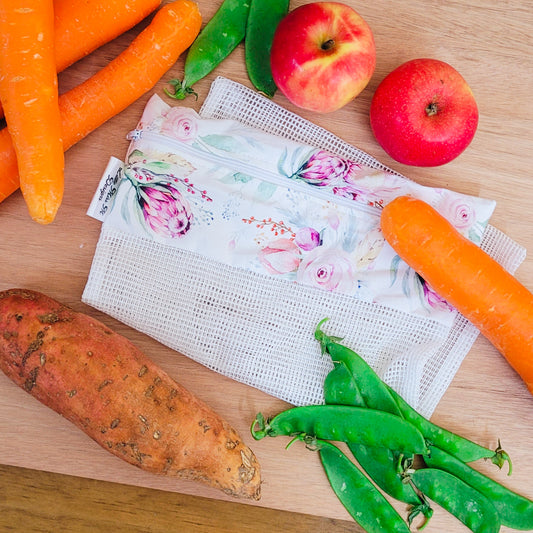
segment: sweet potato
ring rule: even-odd
[[[0,293],[0,367],[7,376],[42,403],[64,416],[108,451],[130,463],[147,471],[199,481],[218,488],[232,496],[253,499],[260,498],[260,466],[255,456],[232,427],[203,402],[177,383],[128,340],[97,320],[64,305],[41,293],[23,289],[11,289]]]

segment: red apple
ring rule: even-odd
[[[472,91],[462,76],[448,63],[436,59],[422,58],[406,62],[387,75],[379,85],[372,99],[370,111],[370,123],[377,141],[392,158],[403,164],[424,167],[438,166],[449,162],[463,152],[473,139],[478,123],[478,109]]]
[[[271,67],[274,80],[281,92],[295,105],[310,110],[323,113],[337,110],[355,98],[367,85],[375,69],[376,57],[375,45],[373,35],[366,21],[348,5],[335,2],[316,2],[302,5],[292,11],[282,19],[275,32],[271,50]]]

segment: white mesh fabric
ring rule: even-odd
[[[325,375],[333,366],[328,356],[322,356],[313,335],[315,327],[322,318],[329,317],[336,334],[355,340],[351,345],[366,357],[377,370],[406,395],[415,399],[417,393],[405,387],[411,375],[421,373],[425,362],[446,338],[446,328],[436,322],[413,317],[402,312],[355,300],[351,297],[336,294],[224,265],[196,254],[156,243],[148,239],[104,227],[83,299],[92,305],[220,373],[253,386],[291,403],[300,405],[323,402],[322,387]]]
[[[296,405],[323,403],[323,379],[332,366],[328,357],[321,354],[312,332],[321,318],[330,317],[323,330],[344,338],[344,342],[363,356],[388,383],[425,416],[431,415],[477,336],[477,330],[460,315],[451,330],[434,321],[339,294],[328,292],[222,264],[198,254],[157,243],[146,238],[103,227],[82,300],[168,346],[220,373]],[[377,168],[387,169],[368,155],[322,129],[287,111],[251,90],[223,78],[217,78],[200,113],[204,118],[230,118],[267,132],[316,146]],[[482,247],[513,273],[524,257],[524,249],[490,225],[485,232]]]

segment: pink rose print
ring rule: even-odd
[[[350,292],[353,288],[355,278],[352,264],[349,257],[340,250],[328,249],[324,250],[319,247],[310,252],[302,261],[297,272],[297,280],[302,283],[324,289],[329,291]]]
[[[197,116],[194,110],[188,108],[175,106],[177,107],[171,107],[166,114],[166,118],[161,127],[161,132],[182,142],[192,141],[197,137],[198,127]]]
[[[139,202],[145,221],[154,232],[165,237],[174,238],[182,236],[190,229],[192,218],[192,213],[189,203],[180,193],[176,188],[169,184],[159,184],[156,186],[141,186],[139,192]]]
[[[272,242],[270,245],[262,249],[259,253],[259,259],[264,268],[271,274],[283,274],[295,271],[300,263],[300,252],[298,247],[291,239],[282,238]]]
[[[309,251],[317,247],[320,243],[320,236],[317,230],[309,227],[305,227],[297,231],[295,237],[295,242],[299,248],[305,251]]]
[[[466,199],[450,195],[446,195],[439,203],[436,209],[455,226],[458,230],[463,231],[470,229],[475,222],[475,212],[473,206]]]

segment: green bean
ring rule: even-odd
[[[410,474],[411,479],[417,488],[433,501],[438,504],[461,521],[474,533],[497,533],[501,525],[500,518],[492,502],[478,491],[446,471],[432,468],[422,468]]]
[[[281,19],[287,14],[289,6],[289,0],[251,0],[250,10],[247,23],[245,45],[245,58],[248,75],[255,88],[269,97],[273,97],[277,88],[272,76],[270,61],[270,54],[274,33]]]
[[[382,380],[368,364],[368,363],[355,352],[339,343],[339,338],[329,336],[319,329],[326,319],[320,322],[315,331],[315,338],[319,341],[323,353],[328,353],[334,362],[343,362],[355,378],[366,406],[372,409],[377,409],[397,415],[401,415],[398,407],[388,388]]]
[[[336,405],[314,405],[287,409],[267,421],[259,412],[252,425],[251,430],[252,435],[257,441],[267,436],[274,437],[282,435],[287,436],[293,436],[303,434],[323,440],[331,440],[349,443],[354,442],[370,446],[385,447],[407,453],[415,453],[424,454],[428,451],[424,439],[418,430],[412,425],[399,417],[385,412],[359,407]]]
[[[409,529],[406,523],[388,501],[370,481],[342,451],[333,444],[326,442],[319,442],[317,446],[321,461],[329,481],[336,495],[356,522],[368,533],[409,533]]]
[[[197,37],[189,49],[185,62],[183,82],[177,79],[170,80],[169,84],[175,87],[173,93],[165,89],[167,95],[180,100],[191,94],[196,94],[192,88],[194,84],[209,74],[243,41],[246,31],[246,27],[250,6],[250,0],[225,0]]]
[[[501,468],[507,460],[511,469],[511,464],[510,459],[506,452],[499,447],[494,451],[484,447],[472,441],[445,429],[429,421],[414,409],[397,393],[393,389],[389,387],[391,394],[394,398],[404,418],[417,427],[429,442],[466,463],[474,461],[482,458],[489,459]]]
[[[430,446],[430,454],[425,460],[426,464],[431,467],[447,471],[471,486],[491,500],[500,517],[502,525],[519,530],[533,530],[533,501],[521,496],[479,472],[468,465],[434,446]]]

